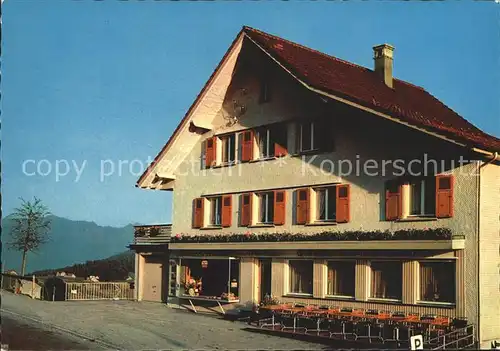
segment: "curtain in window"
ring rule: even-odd
[[[427,262],[425,263],[420,263],[420,298],[422,301],[455,302],[455,273],[453,263],[447,262]]]
[[[267,194],[262,194],[260,197],[260,221],[261,223],[265,223],[266,221],[266,206]]]
[[[399,262],[372,262],[372,280],[371,296],[376,298],[397,299],[401,299],[402,289],[402,264]]]
[[[355,284],[355,262],[329,262],[328,267],[328,286],[327,295],[354,296]]]
[[[372,291],[371,296],[377,298],[386,298],[387,294],[387,285],[383,278],[383,275],[381,270],[377,270],[373,269],[372,272]]]
[[[312,294],[312,284],[313,266],[311,261],[289,261],[290,273],[290,293],[303,293]]]
[[[326,218],[326,193],[324,189],[320,190],[319,189],[317,193],[318,203],[318,210],[317,208],[318,217],[317,219],[321,220],[325,220]]]

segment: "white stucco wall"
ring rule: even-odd
[[[480,250],[479,265],[480,325],[480,335],[483,346],[490,347],[491,341],[495,340],[500,341],[500,166],[495,164],[490,164],[481,168],[480,215],[480,232],[479,248]]]

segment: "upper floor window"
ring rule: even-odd
[[[432,178],[414,179],[409,182],[409,201],[410,215],[435,215],[435,180],[433,176]]]
[[[210,225],[215,226],[221,226],[222,222],[222,197],[215,197],[209,199],[210,203],[211,214],[210,215]]]
[[[453,176],[449,175],[438,175],[434,177],[415,178],[408,180],[391,180],[386,183],[386,191],[385,212],[386,220],[395,220],[409,217],[410,216],[425,216],[434,215],[438,218],[445,218],[453,216]]]
[[[259,158],[279,157],[283,156],[287,154],[287,124],[277,124],[270,127],[265,127],[257,130],[257,141],[259,149]]]
[[[193,214],[193,228],[203,228],[208,226],[225,227],[230,227],[232,223],[232,195],[221,196],[206,198],[198,198],[194,199]]]
[[[266,192],[258,194],[259,202],[259,223],[268,224],[273,223],[274,217],[274,192]]]
[[[316,122],[306,122],[299,124],[298,139],[298,146],[299,152],[311,151],[319,149],[320,135],[320,128]]]
[[[327,295],[338,296],[344,296],[353,297],[355,293],[355,261],[332,261],[328,263],[328,276]]]
[[[263,128],[258,131],[258,135],[259,157],[262,158],[266,158],[274,156],[274,141],[272,138],[272,132],[270,128]]]
[[[221,139],[222,149],[222,163],[226,164],[235,162],[235,155],[236,139],[235,134],[231,134],[229,135],[223,136],[219,139]]]
[[[306,224],[314,222],[328,222],[345,223],[350,221],[350,184],[337,184],[339,185],[325,186],[313,189],[309,188],[298,189],[296,192],[297,198],[295,210],[296,218],[296,224]]]
[[[420,262],[420,301],[434,302],[455,303],[455,266],[454,262]]]
[[[371,263],[371,292],[370,297],[375,298],[397,300],[401,300],[402,296],[402,263],[394,261],[376,261]]]
[[[336,186],[329,187],[319,188],[315,190],[316,192],[317,205],[316,210],[316,220],[321,221],[335,221],[336,217]]]

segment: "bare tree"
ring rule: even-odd
[[[23,253],[22,262],[21,275],[25,275],[27,255],[28,252],[36,251],[40,246],[48,242],[51,223],[49,217],[50,213],[45,205],[42,204],[41,200],[35,197],[32,203],[21,198],[21,206],[15,209],[12,217],[13,225],[10,232],[11,240],[8,245],[14,249]]]

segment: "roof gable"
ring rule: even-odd
[[[500,139],[483,132],[422,88],[401,80],[394,79],[394,89],[388,88],[373,70],[348,62],[267,33],[245,26],[238,34],[222,59],[168,141],[145,172],[141,175],[136,186],[163,189],[172,189],[173,174],[176,168],[196,143],[199,137],[182,138],[181,135],[189,135],[190,123],[202,129],[210,127],[210,112],[223,103],[223,96],[230,82],[232,72],[242,44],[243,34],[298,79],[320,92],[329,93],[373,110],[389,115],[404,124],[415,127],[452,140],[464,146],[483,149],[492,153],[500,150]],[[224,82],[216,84],[224,69],[227,74],[222,74]],[[155,185],[159,178],[163,181]]]
[[[278,37],[265,33],[249,27],[244,27],[244,33],[276,60],[290,71],[297,77],[312,87],[322,91],[338,95],[352,101],[388,114],[399,119],[404,122],[431,131],[474,147],[484,148],[490,151],[500,151],[500,139],[483,132],[441,102],[422,88],[401,80],[394,79],[394,89],[388,88],[373,70],[334,57]]]

